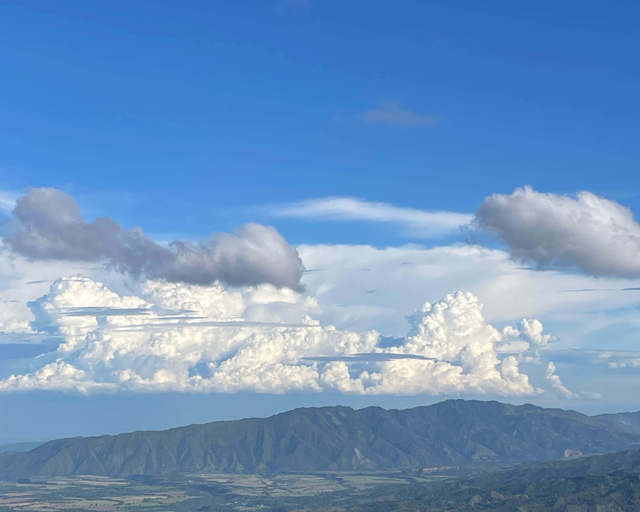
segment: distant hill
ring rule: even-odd
[[[587,456],[575,459],[525,464],[517,468],[474,477],[453,479],[437,482],[390,486],[374,488],[365,496],[346,504],[345,508],[351,512],[382,512],[420,510],[424,512],[439,511],[491,510],[527,512],[553,510],[572,512],[587,511],[640,511],[640,450],[630,450],[615,453]]]
[[[487,475],[438,482],[378,487],[341,505],[350,512],[382,512],[407,511],[439,512],[443,510],[454,512],[485,510],[531,512],[553,510],[570,512],[591,511],[614,512],[640,511],[640,449],[610,454],[596,455],[569,460],[527,464],[512,470],[495,472]],[[327,497],[327,504],[331,504],[331,497]]]
[[[494,402],[450,400],[435,405],[404,410],[386,410],[374,407],[359,410],[343,407],[303,408],[262,419],[256,418],[188,426],[155,432],[137,432],[112,436],[64,439],[48,442],[26,453],[7,453],[0,455],[0,479],[14,479],[21,477],[87,474],[124,477],[135,474],[162,474],[180,472],[309,472],[331,470],[386,470],[457,465],[481,462],[508,464],[563,458],[566,450],[585,453],[613,452],[640,446],[640,435],[623,428],[609,418],[591,417],[572,411],[545,409],[531,405],[515,406]]]
[[[630,413],[602,414],[603,415],[594,416],[597,420],[609,425],[614,428],[628,432],[636,435],[640,435],[640,412],[632,412]]]
[[[593,455],[570,460],[559,460],[525,465],[509,471],[497,472],[493,474],[473,479],[475,484],[479,484],[484,481],[495,483],[499,482],[503,485],[508,484],[539,483],[567,478],[610,475],[615,473],[634,474],[640,472],[640,449],[605,454]]]

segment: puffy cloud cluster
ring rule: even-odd
[[[208,286],[152,281],[141,282],[135,295],[117,294],[105,285],[85,277],[62,278],[53,283],[48,294],[31,303],[33,329],[62,337],[62,342],[56,351],[39,358],[40,369],[0,380],[0,390],[62,389],[86,392],[127,389],[148,391],[235,392],[246,390],[269,393],[334,390],[349,394],[491,394],[507,396],[529,395],[541,393],[519,369],[519,361],[525,360],[550,341],[539,322],[532,320],[498,330],[486,322],[479,300],[470,293],[456,292],[433,304],[426,303],[410,317],[410,333],[391,347],[385,345],[376,331],[358,333],[321,325],[307,316],[292,319],[316,305],[299,294],[266,286],[244,291],[227,290],[218,283]],[[251,319],[252,311],[276,303],[289,305],[289,323],[267,323]]]
[[[635,220],[631,211],[617,203],[587,192],[580,192],[575,199],[570,197],[538,192],[529,187],[516,189],[511,195],[497,194],[487,197],[476,213],[476,222],[481,229],[497,233],[508,246],[514,258],[533,263],[543,267],[554,266],[580,269],[593,276],[615,276],[631,278],[640,278],[640,226]]]
[[[278,287],[299,288],[302,274],[302,263],[296,250],[292,248],[275,228],[256,224],[245,224],[234,234],[223,233],[215,234],[208,240],[199,244],[176,240],[166,248],[156,243],[140,229],[126,230],[112,219],[101,217],[92,222],[86,222],[73,198],[59,190],[51,188],[35,188],[17,199],[9,234],[5,238],[15,251],[33,260],[60,260],[86,262],[105,262],[120,271],[136,276],[195,284],[211,284],[217,280],[239,286],[269,283]]]
[[[396,357],[378,364],[378,368],[372,372],[364,371],[354,379],[350,378],[345,362],[334,362],[329,369],[331,384],[343,391],[353,391],[371,394],[417,394],[427,392],[435,394],[453,394],[462,393],[510,395],[525,395],[539,393],[530,383],[527,375],[520,373],[517,356],[510,354],[500,360],[499,354],[501,348],[518,337],[518,330],[510,326],[500,331],[487,323],[482,314],[482,306],[476,297],[469,293],[459,292],[446,296],[436,304],[426,303],[409,318],[411,329],[400,345],[377,350]],[[514,350],[515,354],[528,352],[531,346],[522,338],[521,345]]]

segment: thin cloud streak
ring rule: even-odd
[[[83,316],[136,316],[145,315],[143,316],[153,315],[157,317],[166,318],[171,317],[192,319],[194,316],[185,316],[197,312],[190,310],[156,310],[144,307],[140,308],[121,308],[99,307],[75,307],[69,308],[52,309],[51,311],[62,316],[76,317]]]
[[[389,361],[405,359],[411,359],[427,361],[436,361],[438,359],[414,354],[399,354],[374,352],[372,353],[367,353],[347,354],[340,356],[325,356],[305,357],[301,358],[304,360],[321,362],[334,361],[370,362]]]
[[[575,289],[561,290],[565,293],[588,292],[596,292],[619,291],[624,291],[622,292],[631,291],[640,291],[640,287],[628,287],[624,288],[591,288]]]
[[[420,114],[404,108],[397,102],[393,101],[385,101],[377,107],[366,110],[361,116],[362,123],[366,125],[383,125],[402,128],[431,127],[437,124],[439,120],[438,116]]]
[[[239,320],[237,321],[206,321],[190,322],[186,321],[150,323],[132,324],[128,326],[112,328],[111,331],[120,333],[145,331],[143,332],[163,332],[168,328],[208,328],[212,327],[223,328],[264,328],[268,329],[277,328],[300,328],[311,329],[316,328],[321,329],[320,325],[297,323],[281,323],[259,322]]]
[[[471,214],[443,211],[431,211],[393,206],[387,203],[377,202],[372,202],[353,197],[327,197],[272,207],[270,213],[276,217],[297,218],[318,221],[365,221],[397,224],[403,226],[411,236],[423,238],[437,238],[456,231],[462,226],[469,224],[473,218]]]

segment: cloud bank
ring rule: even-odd
[[[576,198],[538,192],[529,187],[517,188],[511,195],[495,194],[486,198],[476,213],[475,219],[478,226],[485,231],[497,233],[506,244],[515,259],[536,264],[541,267],[557,267],[581,270],[593,276],[614,276],[628,278],[640,278],[640,226],[635,220],[631,211],[614,201],[608,200],[588,192],[579,192]]]
[[[139,228],[127,230],[112,219],[101,217],[92,222],[85,221],[74,199],[60,190],[49,188],[35,188],[17,199],[6,241],[16,252],[33,260],[62,260],[80,262],[104,262],[121,272],[149,278],[194,284],[210,284],[219,281],[238,286],[268,283],[278,287],[299,288],[303,267],[297,251],[291,247],[275,228],[256,224],[245,224],[235,234],[219,233],[198,244],[182,241],[173,241],[168,248],[158,245]]]
[[[568,346],[579,344],[581,336],[623,318],[607,318],[602,309],[625,308],[636,300],[615,290],[633,288],[632,281],[610,278],[599,293],[559,293],[568,290],[591,290],[601,285],[592,277],[578,273],[534,272],[517,265],[515,253],[469,245],[426,248],[416,245],[378,249],[368,246],[313,245],[292,249],[273,228],[250,224],[234,235],[217,235],[199,244],[176,242],[167,247],[154,242],[140,230],[127,230],[108,218],[86,223],[72,198],[54,189],[35,189],[18,199],[0,244],[0,342],[28,341],[42,348],[37,358],[0,364],[0,390],[7,392],[35,389],[89,393],[118,391],[253,392],[272,393],[329,391],[365,395],[464,395],[525,396],[547,393],[565,399],[587,398],[596,394],[570,391],[557,374],[548,348],[554,340],[537,320],[526,319],[496,330],[489,322],[510,322],[515,318],[543,315]],[[355,220],[391,223],[432,238],[456,229],[472,217],[448,212],[430,212],[347,198],[327,198],[282,206],[277,215],[323,220]],[[548,206],[537,208],[561,224],[569,221]],[[610,358],[610,368],[631,368],[636,362]],[[425,290],[442,300],[413,310],[425,297]],[[510,196],[493,196],[486,200],[524,195],[546,196],[524,188]],[[304,275],[305,292],[301,291],[302,262],[319,271]],[[592,196],[618,213],[627,211],[618,204]],[[578,264],[552,259],[549,265],[579,268]],[[583,200],[546,195],[574,206]],[[282,279],[281,260],[295,262]],[[605,213],[601,216],[618,227],[623,221]],[[473,293],[446,293],[462,286]],[[498,221],[480,226],[492,232]],[[485,311],[475,295],[488,302]],[[270,229],[273,243],[264,242]],[[227,290],[222,283],[239,285]],[[394,338],[381,336],[373,327]]]
[[[383,345],[378,331],[352,332],[323,325],[305,315],[294,325],[249,321],[253,307],[279,302],[294,309],[306,300],[303,296],[266,285],[251,293],[225,289],[220,285],[203,286],[161,281],[144,281],[137,295],[119,295],[100,282],[77,276],[60,279],[52,284],[48,294],[29,304],[34,316],[31,328],[63,339],[57,350],[33,361],[40,367],[33,371],[13,375],[0,381],[1,392],[25,390],[67,390],[85,393],[124,390],[153,391],[285,393],[291,391],[320,392],[330,390],[353,394],[379,395],[384,394],[487,394],[507,396],[535,395],[544,391],[530,384],[529,377],[519,370],[519,361],[535,359],[537,352],[551,341],[539,322],[530,319],[498,330],[486,322],[479,300],[471,293],[456,292],[433,304],[426,303],[409,317],[410,329],[407,335],[391,347]]]

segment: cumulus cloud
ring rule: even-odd
[[[541,392],[519,368],[519,360],[551,341],[538,322],[529,320],[498,330],[485,320],[479,300],[473,294],[461,292],[447,295],[435,304],[426,303],[409,317],[410,331],[391,347],[383,343],[377,331],[354,332],[323,325],[307,316],[300,318],[297,324],[271,324],[246,321],[253,304],[292,298],[278,294],[267,286],[260,293],[226,289],[219,284],[204,286],[158,281],[143,281],[136,295],[118,294],[103,284],[84,277],[77,276],[61,279],[52,284],[48,294],[29,304],[34,316],[32,329],[61,337],[63,341],[55,352],[40,357],[38,370],[14,375],[0,381],[1,391],[41,389],[72,390],[86,393],[112,390],[215,392],[231,393],[245,390],[268,393],[335,390],[355,394],[489,394],[507,396],[535,395]],[[82,315],[72,313],[81,309]]]
[[[400,345],[381,350],[396,354],[408,354],[422,356],[430,359],[397,359],[380,363],[380,368],[374,372],[363,372],[355,381],[363,386],[367,394],[416,394],[423,390],[431,390],[433,394],[452,393],[468,393],[508,395],[527,395],[539,392],[530,383],[527,375],[520,373],[517,358],[512,355],[499,359],[499,347],[516,337],[516,329],[510,327],[500,331],[487,323],[482,314],[482,306],[477,297],[469,293],[459,292],[446,296],[435,304],[426,303],[408,318],[411,328],[407,336]],[[531,349],[524,340],[520,349],[523,353]]]
[[[83,262],[105,262],[119,271],[136,276],[195,284],[210,284],[219,280],[231,285],[243,286],[269,283],[279,287],[299,288],[302,271],[302,263],[296,250],[292,248],[275,228],[256,224],[245,224],[235,234],[222,233],[214,234],[210,239],[197,244],[176,240],[166,248],[153,241],[140,229],[125,230],[120,224],[108,218],[101,217],[92,222],[85,221],[74,199],[60,190],[49,188],[35,188],[17,199],[6,240],[16,252],[33,260],[61,260]]]
[[[54,362],[49,363],[44,366],[33,373],[26,375],[12,375],[4,381],[0,382],[0,391],[12,389],[25,391],[36,390],[63,391],[75,391],[86,394],[91,391],[99,389],[105,390],[114,389],[113,385],[109,383],[99,383],[93,380],[82,370],[77,368],[61,359],[59,359]]]
[[[373,125],[377,124],[403,128],[426,127],[431,127],[438,123],[439,119],[437,116],[420,114],[404,108],[397,101],[385,101],[377,107],[366,110],[361,117],[362,122],[367,125]]]
[[[74,264],[70,266],[69,262],[55,261],[41,261],[33,262],[13,251],[6,241],[0,238],[0,299],[2,303],[0,310],[0,343],[9,339],[18,337],[18,333],[28,333],[31,340],[40,336],[36,333],[32,333],[29,325],[33,317],[27,303],[45,294],[53,282],[61,276],[72,275],[80,271],[87,275],[97,278],[104,279],[108,275],[101,270],[93,272],[91,268],[92,264]]]
[[[459,230],[461,226],[468,224],[474,219],[472,215],[460,213],[443,211],[429,211],[410,208],[397,207],[386,203],[368,201],[352,197],[327,197],[274,207],[269,212],[275,216],[316,220],[380,222],[400,225],[412,236],[427,238],[436,238]]]
[[[640,278],[640,226],[635,220],[631,211],[617,203],[588,192],[579,192],[576,198],[538,192],[529,187],[517,188],[511,195],[495,194],[486,198],[476,213],[476,222],[481,229],[498,234],[506,244],[515,259],[533,263],[541,267],[561,267],[581,270],[593,276],[615,276],[629,278]]]
[[[573,398],[577,396],[565,386],[560,378],[556,373],[556,367],[553,362],[549,362],[546,371],[545,376],[547,380],[551,385],[553,390],[559,395],[564,398]]]

